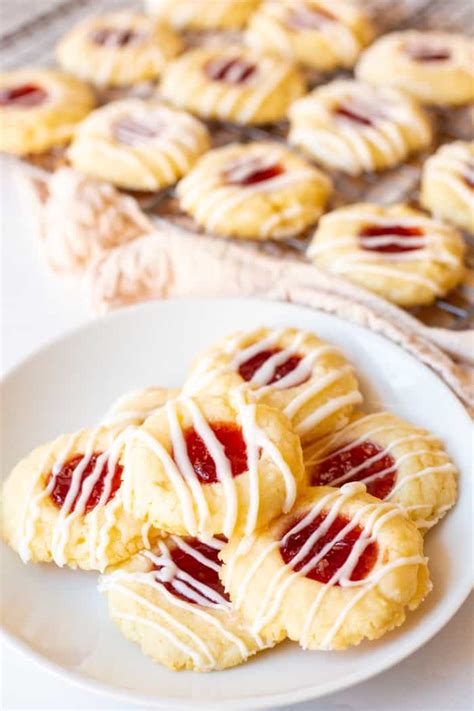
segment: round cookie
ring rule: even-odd
[[[417,103],[398,90],[388,87],[374,87],[362,82],[351,80],[336,80],[315,90],[293,104],[290,110],[290,124],[289,141],[322,165],[356,175],[365,172],[383,170],[400,164],[411,154],[429,146],[432,139],[432,131],[428,117]]]
[[[149,13],[169,23],[178,30],[195,30],[200,31],[237,29],[243,27],[252,13],[257,7],[261,0],[209,0],[201,0],[197,2],[188,0],[145,0],[145,5]]]
[[[111,617],[126,637],[139,644],[143,652],[154,660],[174,670],[187,669],[202,671],[220,670],[240,664],[253,654],[274,644],[251,632],[240,616],[234,611],[219,579],[218,573],[221,566],[218,555],[225,542],[216,538],[202,540],[171,536],[158,542],[152,551],[144,551],[100,579],[99,590],[106,594]]]
[[[362,49],[372,40],[374,32],[367,15],[353,3],[345,0],[281,0],[277,2],[266,0],[251,18],[245,36],[246,42],[255,49],[264,52],[271,52],[296,61],[313,69],[325,71],[352,67]]]
[[[224,563],[221,576],[235,609],[241,612],[253,631],[276,641],[286,635],[306,649],[339,650],[360,643],[364,638],[375,639],[405,622],[406,608],[413,611],[431,589],[426,559],[423,555],[423,539],[413,523],[407,520],[397,506],[382,502],[365,493],[364,484],[345,484],[341,489],[314,486],[299,500],[291,513],[259,531],[249,540],[233,538],[222,552]]]
[[[276,57],[263,55],[252,50],[237,46],[214,46],[190,50],[177,59],[169,63],[163,74],[160,90],[165,99],[175,105],[205,118],[229,121],[239,124],[262,124],[276,122],[285,117],[288,108],[293,101],[304,93],[305,84],[302,76],[293,65]]]
[[[464,274],[463,258],[465,247],[462,237],[455,229],[428,217],[423,213],[403,205],[383,206],[362,203],[341,208],[325,215],[320,221],[307,253],[309,258],[320,268],[341,275],[399,305],[408,307],[431,303],[461,282]]]
[[[423,429],[414,426],[387,412],[366,415],[356,414],[344,429],[317,442],[304,452],[308,477],[312,486],[341,486],[346,483],[358,481],[366,485],[368,493],[380,499],[398,504],[418,528],[426,530],[434,526],[454,504],[457,497],[456,468],[447,455],[439,438]]]
[[[277,143],[263,142],[253,142],[249,144],[232,144],[211,151],[202,158],[188,176],[179,183],[177,192],[182,209],[191,214],[197,223],[207,231],[221,235],[247,239],[279,239],[298,234],[316,221],[323,211],[331,189],[331,182],[325,175],[301,158]]]
[[[210,141],[207,129],[201,122],[187,113],[169,108],[156,101],[143,101],[139,99],[126,99],[108,104],[94,111],[78,127],[68,153],[69,160],[76,169],[90,176],[107,181],[119,187],[132,190],[155,191],[172,185],[190,170],[199,156],[208,149]]]
[[[119,426],[128,425],[140,426],[149,417],[153,415],[169,400],[177,398],[181,391],[177,388],[164,388],[151,386],[135,392],[128,392],[117,399],[108,410],[101,423],[108,426]]]
[[[155,80],[160,74],[166,62],[177,55],[182,50],[182,41],[170,28],[156,20],[145,15],[128,11],[122,11],[87,18],[65,35],[58,45],[56,54],[59,64],[66,70],[77,76],[98,86],[120,87]]]
[[[42,69],[20,69],[0,73],[0,150],[18,155],[38,154],[65,143],[70,139],[76,124],[84,118],[94,105],[94,97],[89,87],[72,77],[57,71]]]
[[[134,432],[128,441],[125,455],[124,498],[126,508],[132,515],[166,531],[182,535],[205,536],[223,534],[228,537],[234,532],[249,533],[292,507],[298,492],[306,483],[299,438],[291,431],[288,420],[278,411],[263,405],[248,404],[242,393],[231,393],[225,397],[191,398],[182,396],[166,405]]]
[[[362,55],[356,67],[356,76],[360,79],[379,86],[393,86],[403,90],[427,105],[463,105],[474,101],[474,46],[471,38],[463,35],[439,32],[409,30],[385,35],[374,42]]]
[[[208,394],[223,394],[235,388],[245,387],[252,399],[283,411],[304,444],[346,425],[354,406],[360,403],[362,399],[352,367],[337,349],[310,333],[291,328],[272,329],[263,328],[250,332],[238,332],[221,340],[197,356],[191,368],[189,377],[184,386],[184,391]]]
[[[426,161],[423,168],[420,200],[423,207],[432,213],[435,217],[443,219],[472,234],[474,233],[474,142],[457,141],[453,143],[441,146],[436,153]]]

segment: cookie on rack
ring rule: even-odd
[[[472,234],[474,233],[474,142],[462,141],[452,143],[441,146],[436,153],[425,162],[423,169],[420,200],[423,207],[439,218],[443,219]]]
[[[131,98],[109,103],[94,111],[77,128],[68,156],[73,167],[85,174],[111,183],[125,189],[141,191],[156,191],[174,184],[184,175],[189,172],[200,155],[206,151],[210,144],[209,134],[205,126],[197,119],[187,113],[170,108],[157,101],[146,101]]]
[[[303,159],[276,142],[253,142],[249,144],[232,144],[213,150],[201,158],[190,174],[179,183],[177,191],[182,209],[192,215],[197,224],[209,232],[244,239],[281,239],[299,234],[317,221],[324,209],[331,190],[331,182],[324,174]]]
[[[155,19],[142,14],[126,11],[122,11],[87,18],[63,37],[57,48],[57,59],[62,67],[73,74],[95,85],[105,87],[121,87],[156,80],[161,73],[166,62],[177,55],[182,50],[182,42],[172,29]]]
[[[185,392],[209,394],[221,394],[233,389],[245,387],[254,400],[279,409],[288,417],[295,431],[301,438],[304,444],[346,425],[355,405],[359,404],[362,399],[352,367],[340,351],[311,333],[291,328],[272,329],[262,328],[248,332],[237,332],[219,341],[196,357],[184,386]]]
[[[94,105],[94,96],[89,87],[73,77],[58,71],[47,69],[19,69],[0,73],[0,150],[22,156],[41,153],[66,143],[70,138],[76,125],[80,121],[90,112]]]
[[[297,68],[290,63],[274,56],[260,54],[254,50],[238,46],[215,46],[192,49],[170,63],[163,73],[160,90],[165,99],[176,106],[208,119],[214,119],[241,124],[261,124],[277,122],[285,117],[288,108],[293,101],[304,93],[306,83]]]
[[[143,652],[154,660],[174,670],[187,669],[203,672],[223,669],[241,664],[258,651],[275,645],[262,636],[252,633],[248,626],[234,610],[219,578],[221,563],[218,556],[225,543],[221,538],[212,538],[204,540],[187,537],[171,536],[158,541],[152,550],[142,552],[100,579],[99,590],[106,594],[110,614],[126,638],[139,644]]]
[[[362,55],[356,67],[356,75],[360,79],[379,86],[392,86],[403,90],[427,105],[463,105],[474,101],[474,45],[470,37],[459,34],[441,32],[408,30],[384,35],[373,43]]]
[[[435,525],[454,504],[457,497],[457,470],[447,454],[439,437],[421,428],[416,427],[388,412],[381,412],[367,415],[356,414],[345,428],[320,440],[305,451],[305,463],[310,481],[313,486],[340,486],[352,482],[360,482],[366,485],[367,492],[377,498],[399,504],[419,529],[426,530]]]
[[[315,90],[294,103],[290,109],[290,124],[289,141],[324,166],[355,175],[365,172],[382,170],[401,164],[410,154],[428,147],[432,139],[432,131],[429,119],[417,102],[396,89],[388,87],[375,87],[363,82],[351,80],[336,80]]]
[[[457,230],[405,205],[384,206],[361,203],[338,209],[322,217],[308,249],[308,257],[320,268],[345,277],[395,303],[407,307],[431,303],[448,292],[462,281],[464,274],[464,262],[465,244]]]
[[[199,31],[240,29],[245,25],[252,13],[257,7],[261,0],[209,0],[199,0],[198,2],[191,0],[145,0],[145,5],[148,12],[162,20],[167,22],[177,29],[182,30],[194,30]]]
[[[337,489],[330,487],[313,487],[298,501],[292,512],[257,532],[250,540],[233,538],[221,553],[224,561],[221,577],[235,609],[242,613],[254,632],[276,641],[286,635],[306,649],[341,650],[360,643],[364,638],[376,639],[405,622],[406,611],[416,609],[431,589],[426,559],[423,554],[423,538],[415,526],[396,505],[382,502],[366,493],[363,483],[351,483]]]
[[[349,68],[353,66],[363,48],[372,40],[374,33],[370,20],[364,11],[352,2],[345,0],[281,0],[277,3],[273,0],[266,0],[251,17],[245,37],[248,44],[257,50],[264,52],[271,52],[293,60],[310,68],[322,71],[329,71],[341,68]]]
[[[234,532],[249,534],[256,528],[291,508],[298,492],[306,485],[300,440],[293,432],[286,417],[275,408],[246,402],[245,393],[235,392],[222,397],[181,397],[170,401],[130,436],[125,453],[124,499],[126,508],[132,515],[166,531],[181,535],[206,536],[223,534],[228,537]]]

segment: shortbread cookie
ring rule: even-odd
[[[213,538],[204,540],[171,536],[158,542],[151,552],[145,550],[101,579],[99,589],[107,595],[110,614],[126,638],[139,644],[143,652],[154,660],[174,670],[187,669],[202,671],[219,670],[240,664],[253,654],[274,644],[251,632],[240,616],[232,608],[218,575],[221,564],[218,555],[225,543],[223,539]]]
[[[313,69],[325,71],[352,67],[362,49],[372,40],[374,33],[372,26],[366,14],[355,4],[346,0],[270,0],[266,0],[252,17],[245,36],[248,44],[259,51],[271,52],[296,61]]]
[[[148,544],[149,535],[153,533],[149,525],[134,519],[124,512],[122,501],[122,481],[123,471],[122,454],[126,431],[123,427],[101,427],[94,429],[84,429],[70,435],[62,435],[51,443],[38,447],[15,467],[3,487],[3,537],[10,546],[18,552],[24,562],[54,562],[59,566],[67,565],[73,568],[102,570],[127,558]]]
[[[474,142],[457,141],[443,146],[431,157],[427,160],[423,168],[420,203],[435,216],[451,223],[470,233],[474,233]]]
[[[70,76],[54,70],[38,69],[20,69],[0,73],[0,150],[19,155],[35,154],[45,152],[55,146],[64,144],[69,140],[76,124],[84,118],[94,105],[94,97],[90,89],[84,84]]]
[[[356,175],[364,172],[381,170],[398,165],[412,153],[428,147],[432,139],[432,131],[428,117],[415,101],[393,88],[373,87],[368,84],[351,80],[338,80],[314,90],[307,96],[295,102],[290,110],[290,124],[289,141],[322,165]]]
[[[250,532],[291,508],[298,492],[306,484],[299,438],[292,432],[288,421],[278,410],[262,405],[247,404],[242,393],[230,393],[227,397],[195,398],[183,397],[170,401],[130,437],[126,450],[124,501],[127,509],[132,515],[166,531],[183,535],[230,535],[234,532]]]
[[[75,27],[62,39],[57,48],[57,58],[62,67],[73,74],[98,86],[119,87],[154,80],[159,76],[166,62],[177,55],[182,50],[182,41],[170,28],[151,17],[128,11],[122,11],[88,18]]]
[[[192,215],[197,223],[207,231],[222,235],[246,239],[279,239],[298,234],[316,221],[323,211],[331,189],[331,182],[324,174],[278,143],[254,142],[249,144],[232,144],[212,151],[205,155],[191,172],[178,186],[178,194],[182,209]]]
[[[359,414],[351,418],[351,423],[342,430],[319,441],[305,451],[305,463],[310,481],[313,486],[341,486],[346,483],[358,481],[366,485],[368,493],[380,499],[399,504],[417,527],[425,530],[432,527],[455,503],[457,496],[457,470],[449,458],[439,438],[423,429],[418,428],[387,412],[382,412],[363,416]]]
[[[465,247],[462,237],[455,229],[428,217],[423,213],[403,205],[395,205],[387,207],[371,204],[356,204],[330,212],[322,218],[308,250],[308,256],[318,267],[343,276],[397,304],[408,307],[431,303],[461,282],[464,274],[463,258]]]
[[[155,191],[170,186],[190,170],[199,156],[208,149],[210,141],[207,129],[199,120],[184,112],[171,109],[156,101],[143,101],[139,99],[126,99],[108,104],[92,112],[78,128],[68,154],[70,161],[75,168],[88,175],[105,180],[119,187],[132,190]]]
[[[310,333],[291,328],[274,329],[262,328],[252,332],[238,332],[221,340],[196,357],[184,387],[185,391],[209,394],[223,394],[234,388],[246,386],[254,400],[282,410],[290,420],[294,429],[305,443],[345,426],[353,409],[362,399],[352,367],[337,349]]]
[[[383,87],[392,86],[402,89],[425,104],[446,105],[462,105],[474,101],[474,45],[471,38],[460,34],[409,30],[386,35],[375,41],[362,55],[356,67],[357,78]]]
[[[363,484],[353,482],[338,489],[330,487],[315,487],[299,500],[291,513],[258,532],[249,540],[234,538],[222,552],[224,563],[220,573],[234,606],[251,625],[252,630],[276,641],[286,635],[306,649],[343,649],[361,642],[364,638],[376,639],[404,622],[407,608],[412,611],[420,604],[431,588],[421,534],[396,505],[382,502],[367,494]]]
[[[169,64],[164,72],[160,90],[165,99],[176,106],[190,111],[205,118],[225,120],[241,124],[262,124],[276,122],[284,117],[291,102],[303,94],[305,87],[303,77],[293,65],[276,57],[261,55],[253,50],[235,46],[224,47],[217,46],[190,50]]]
[[[151,0],[145,0],[145,5],[148,11],[155,16],[169,23],[177,29],[184,30],[198,30],[196,31],[237,29],[244,26],[252,12],[257,8],[260,0]]]

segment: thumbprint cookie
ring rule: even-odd
[[[160,90],[166,100],[180,108],[188,110],[204,118],[224,120],[240,124],[262,124],[276,122],[284,118],[291,102],[302,95],[305,89],[304,79],[295,66],[277,57],[259,54],[253,50],[237,46],[197,48],[189,51],[170,63],[164,71]]]
[[[182,396],[170,401],[130,436],[126,449],[124,502],[127,510],[134,516],[171,533],[205,536],[223,534],[228,537],[235,531],[247,534],[279,515],[290,510],[298,492],[306,482],[299,438],[293,433],[285,416],[277,410],[260,404],[247,403],[243,393],[237,392],[224,397],[196,398]]]
[[[131,425],[138,426],[142,425],[145,420],[156,413],[158,409],[165,405],[167,401],[179,397],[180,391],[178,388],[147,387],[142,390],[127,393],[118,398],[112,405],[104,417],[102,423],[108,426]]]
[[[173,670],[190,669],[201,672],[220,670],[240,664],[253,654],[274,644],[251,632],[248,626],[234,610],[219,578],[220,563],[219,554],[226,541],[220,538],[208,538],[204,541],[190,537],[170,536],[157,542],[151,550],[143,551],[101,578],[98,589],[106,595],[111,616],[126,638],[138,644],[146,655]]]
[[[445,220],[470,233],[474,233],[474,142],[457,141],[440,147],[436,153],[425,162],[423,169],[421,191],[421,204],[435,216]]]
[[[20,69],[0,73],[0,150],[18,155],[38,154],[65,143],[70,139],[76,124],[84,118],[94,106],[94,94],[85,84],[70,76],[54,70],[38,69]]]
[[[246,42],[259,51],[275,53],[317,70],[328,71],[340,68],[349,68],[353,66],[363,48],[372,40],[374,33],[367,15],[353,3],[346,0],[281,0],[277,2],[266,0],[251,18],[246,35]]]
[[[414,426],[387,412],[354,416],[349,424],[344,429],[317,442],[305,451],[305,464],[311,485],[339,487],[350,482],[360,482],[365,484],[368,493],[377,498],[399,504],[418,528],[429,529],[454,505],[457,496],[456,469],[446,453],[439,438],[423,429]]]
[[[98,86],[120,87],[157,79],[167,61],[176,56],[182,50],[182,42],[173,30],[154,19],[145,15],[127,11],[123,11],[88,18],[72,29],[60,42],[57,48],[57,59],[63,68],[75,75]]]
[[[308,249],[308,257],[318,266],[328,271],[341,275],[397,304],[408,307],[431,303],[461,282],[464,274],[463,258],[465,247],[462,237],[455,229],[404,205],[395,205],[387,207],[371,204],[356,204],[330,212],[320,220],[318,228]]]
[[[78,127],[68,154],[72,166],[86,175],[107,181],[119,187],[132,190],[156,191],[173,184],[190,170],[199,156],[209,148],[209,135],[207,129],[199,120],[184,112],[169,108],[156,101],[143,101],[139,99],[125,99],[110,103],[94,111]]]
[[[248,144],[233,144],[213,150],[204,156],[186,178],[181,181],[177,190],[182,209],[192,215],[196,222],[208,232],[245,239],[279,239],[298,234],[317,221],[323,211],[331,189],[331,182],[325,175],[301,158],[277,143],[263,142],[255,142]]]
[[[340,650],[359,643],[365,638],[376,639],[404,622],[407,608],[412,611],[421,603],[431,587],[421,534],[396,505],[382,502],[366,493],[364,484],[350,483],[337,490],[331,487],[312,487],[298,502],[290,514],[277,520],[248,539],[232,538],[222,552],[224,563],[221,576],[234,607],[249,623],[253,632],[277,641],[286,635],[307,650]]]
[[[376,85],[384,86],[393,86],[403,90],[427,105],[462,105],[474,101],[474,45],[471,38],[463,35],[439,32],[410,30],[386,35],[375,41],[362,55],[356,67],[356,74],[358,78]]]
[[[400,164],[411,154],[429,146],[432,139],[432,131],[429,119],[416,102],[398,90],[388,87],[373,87],[368,84],[352,80],[337,80],[314,90],[307,96],[295,102],[290,109],[290,124],[289,141],[322,165],[354,175],[366,172],[383,170]]]
[[[149,13],[167,22],[177,29],[182,30],[194,30],[198,31],[238,29],[244,26],[252,13],[257,7],[261,0],[211,0],[145,0],[145,5]]]
[[[352,367],[337,349],[310,333],[291,328],[274,329],[262,328],[251,332],[239,332],[225,338],[197,356],[191,368],[190,375],[184,387],[186,391],[209,394],[223,394],[234,388],[245,387],[252,399],[280,410],[288,417],[295,431],[301,438],[304,444],[346,425],[354,406],[360,403],[362,399]]]

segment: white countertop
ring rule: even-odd
[[[43,344],[93,317],[86,300],[79,287],[65,283],[49,274],[41,258],[30,205],[19,180],[7,169],[1,173],[2,263],[2,372],[6,371]],[[430,643],[391,670],[351,689],[331,695],[322,700],[291,707],[295,711],[400,711],[467,711],[473,707],[472,650],[472,624],[474,606],[472,596],[454,618]],[[4,643],[1,650],[2,691],[1,702],[2,709],[123,709],[140,708],[123,705],[76,687],[51,675]]]

